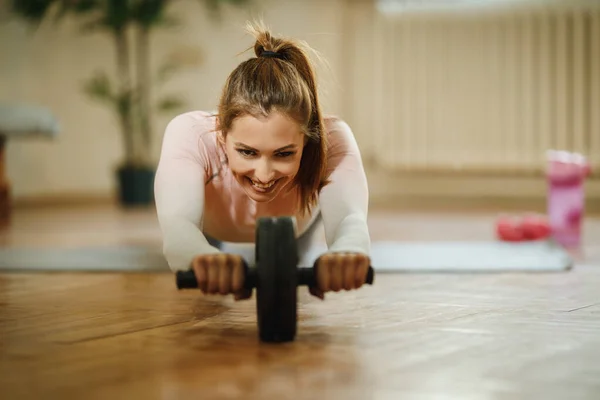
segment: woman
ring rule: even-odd
[[[242,256],[221,251],[220,241],[250,243],[254,241],[256,219],[263,216],[292,216],[296,217],[299,248],[310,242],[317,223],[323,222],[328,249],[317,261],[317,287],[309,289],[313,295],[323,299],[325,292],[358,289],[364,282],[369,264],[370,240],[367,224],[368,188],[359,150],[348,125],[339,119],[323,116],[320,107],[313,68],[307,56],[307,47],[295,41],[273,37],[267,29],[259,25],[249,25],[248,29],[255,37],[254,51],[256,56],[243,62],[231,73],[226,81],[216,115],[199,111],[188,112],[175,117],[166,127],[155,182],[155,195],[158,218],[163,236],[163,252],[172,271],[194,268],[199,288],[205,293],[233,294],[236,300],[248,298],[251,292],[242,291],[243,279]]]

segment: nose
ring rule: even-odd
[[[264,184],[270,182],[275,176],[275,172],[271,164],[268,160],[259,160],[255,170],[255,179]]]

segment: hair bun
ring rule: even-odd
[[[274,58],[285,59],[285,56],[281,53],[274,51],[267,50],[263,50],[260,54],[259,57],[270,58]]]

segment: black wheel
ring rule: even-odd
[[[256,232],[256,300],[259,337],[263,342],[280,342],[293,341],[296,335],[297,317],[297,270],[298,258],[297,243],[295,238],[294,223],[291,218],[261,218],[258,222]]]

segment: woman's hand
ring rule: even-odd
[[[234,294],[235,300],[247,299],[251,297],[252,291],[243,288],[245,273],[243,260],[241,256],[229,254],[215,254],[199,255],[193,258],[192,266],[197,280],[199,290],[206,294],[222,294],[220,295]]]
[[[330,253],[322,255],[317,261],[315,268],[317,287],[310,287],[309,290],[311,294],[321,299],[324,299],[324,292],[331,291],[337,292],[341,290],[350,290],[360,288],[365,282],[370,262],[370,258],[364,254],[358,253],[343,253]]]

